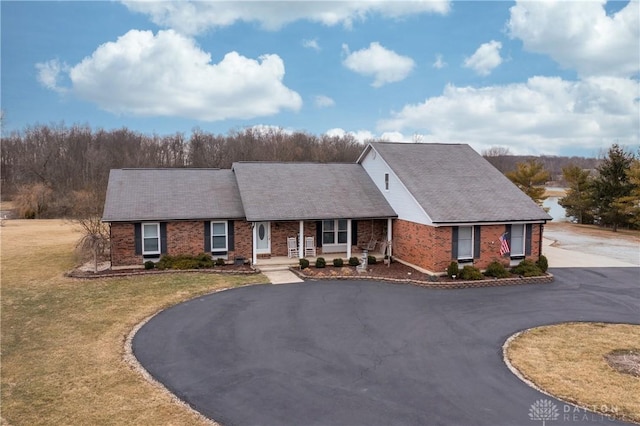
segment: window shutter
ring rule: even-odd
[[[235,221],[232,220],[228,221],[228,250],[230,251],[234,251],[234,245],[235,241],[234,234],[234,222]]]
[[[355,220],[352,220],[351,225],[351,229],[352,233],[351,238],[351,242],[353,246],[357,246],[358,242],[358,234],[357,223],[359,223]]]
[[[452,250],[451,248],[452,254],[452,259],[457,259],[458,257],[458,228],[459,227],[456,226],[452,227]]]
[[[167,252],[167,223],[165,222],[161,222],[160,225],[160,236],[161,254],[166,254]]]
[[[207,253],[211,253],[211,223],[205,220],[204,225],[204,252]]]
[[[474,226],[474,257],[475,259],[479,259],[480,257],[481,243],[481,226]]]
[[[530,254],[531,256],[532,246],[532,224],[526,224],[525,229],[525,255],[529,256]]]
[[[141,255],[142,253],[142,228],[141,223],[135,223],[134,226],[135,250],[135,254],[137,255]]]
[[[322,247],[322,221],[316,221],[316,243],[317,247]]]

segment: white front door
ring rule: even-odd
[[[270,232],[270,222],[258,222],[255,224],[256,240],[256,253],[264,254],[267,253],[271,253],[271,248],[270,239],[271,241]]]

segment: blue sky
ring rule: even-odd
[[[190,133],[195,127],[218,134],[250,126],[274,126],[290,131],[304,131],[318,135],[351,133],[358,139],[382,138],[394,141],[469,143],[478,151],[498,146],[517,154],[596,156],[615,142],[637,151],[640,140],[640,10],[638,1],[597,1],[469,2],[429,1],[351,1],[119,2],[55,2],[1,1],[1,97],[4,134],[36,124],[87,124],[95,129],[127,128],[148,134]]]

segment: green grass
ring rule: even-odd
[[[79,236],[70,225],[57,221],[10,221],[2,229],[1,272],[2,276],[1,325],[2,362],[1,367],[1,414],[3,421],[13,425],[64,424],[204,424],[201,419],[171,399],[166,393],[146,381],[124,361],[124,340],[136,324],[161,309],[191,298],[225,288],[268,281],[261,275],[236,276],[190,273],[84,280],[66,278],[62,274],[73,266],[73,244]]]

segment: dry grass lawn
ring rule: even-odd
[[[592,323],[568,323],[536,328],[523,333],[514,339],[507,349],[507,356],[512,365],[519,370],[522,375],[542,389],[563,400],[575,403],[583,407],[627,421],[640,422],[640,377],[618,372],[607,363],[605,356],[616,349],[640,349],[640,325]]]
[[[1,318],[1,418],[3,424],[22,425],[79,424],[206,424],[200,418],[184,407],[172,401],[171,397],[146,381],[123,360],[125,337],[136,324],[164,307],[219,289],[267,281],[263,275],[232,276],[196,273],[88,280],[65,278],[62,273],[74,267],[73,248],[80,235],[69,224],[56,220],[8,220],[0,230]]]

